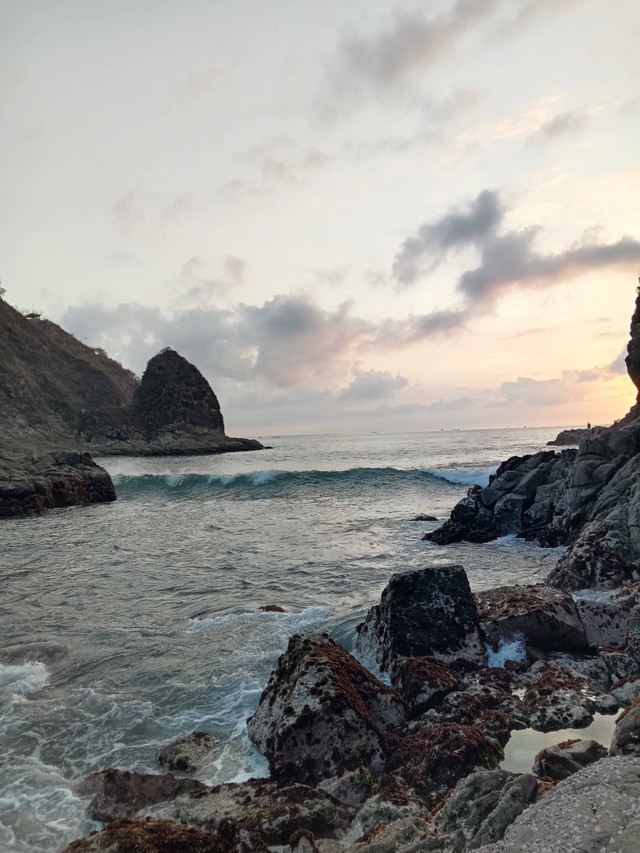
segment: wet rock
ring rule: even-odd
[[[611,676],[606,664],[600,655],[594,656],[577,655],[561,652],[548,654],[547,660],[549,663],[576,674],[596,683],[601,690],[609,690],[611,686]]]
[[[493,516],[493,511],[482,503],[482,487],[474,486],[468,491],[467,496],[460,501],[452,510],[450,518],[439,528],[424,535],[423,540],[431,541],[438,545],[446,545],[462,541],[466,541],[479,544],[493,540],[500,535],[500,530]]]
[[[615,699],[620,708],[625,708],[637,701],[640,697],[640,675],[634,675],[617,682],[612,687],[610,693]]]
[[[535,730],[545,732],[568,728],[584,728],[592,722],[595,709],[593,699],[589,697],[599,692],[597,686],[583,677],[550,664],[538,662],[523,677],[528,683],[523,700],[530,716],[530,726]]]
[[[625,710],[620,716],[617,721],[612,738],[610,750],[612,755],[634,756],[640,759],[640,700],[637,700],[634,704]]]
[[[504,712],[494,707],[490,707],[480,696],[465,692],[456,691],[447,695],[439,706],[426,712],[419,720],[420,725],[433,725],[437,723],[459,723],[477,728],[485,735],[503,746],[508,742],[512,726],[509,716]]]
[[[382,772],[387,752],[386,731],[400,725],[405,719],[405,706],[398,693],[382,684],[340,646],[325,636],[319,640],[297,636],[290,638],[287,651],[282,655],[261,697],[257,711],[247,722],[249,737],[268,759],[271,773],[275,778],[315,784],[324,779],[340,775],[346,770],[366,767],[375,779]]]
[[[388,824],[382,823],[375,826],[364,834],[357,842],[347,849],[346,853],[415,853],[433,850],[441,850],[440,840],[428,837],[429,833],[428,825],[424,819],[418,816],[412,816],[396,820]],[[431,846],[432,842],[437,846]]]
[[[604,602],[578,599],[576,604],[580,619],[583,625],[588,644],[593,647],[606,646],[623,646],[628,629],[630,616],[629,611],[621,607]]]
[[[393,683],[399,691],[407,705],[410,714],[415,716],[440,703],[447,694],[457,688],[461,682],[461,675],[436,658],[428,656],[406,658],[400,661],[394,672]]]
[[[536,799],[538,788],[537,778],[530,774],[514,774],[500,769],[482,770],[472,774],[457,785],[454,792],[434,818],[431,825],[447,840],[446,849],[458,851],[478,848],[501,839],[509,825]]]
[[[589,645],[576,605],[568,593],[542,584],[525,586],[505,586],[476,593],[475,597],[479,621],[488,643],[497,647],[500,641],[518,634],[524,636],[527,646],[548,651],[588,651]]]
[[[435,522],[438,520],[435,516],[427,514],[418,514],[412,519],[415,521],[422,521]]]
[[[87,813],[92,819],[106,822],[121,818],[129,818],[135,816],[140,810],[158,803],[175,799],[180,794],[205,789],[203,783],[182,777],[177,777],[170,773],[164,774],[144,774],[131,771],[110,768],[106,770],[92,774],[82,781],[78,787],[78,792],[84,795],[93,793],[93,797],[87,809]]]
[[[310,830],[317,838],[334,837],[346,829],[348,812],[323,791],[304,785],[281,785],[271,780],[254,779],[243,783],[219,785],[193,794],[177,798],[168,809],[163,810],[163,815],[179,822],[209,830],[215,830],[222,819],[229,819],[250,831],[258,833],[270,844],[286,844],[292,833],[300,829]]]
[[[602,694],[594,697],[594,705],[596,712],[605,715],[611,715],[616,713],[620,706],[618,700],[610,694]]]
[[[161,748],[157,756],[158,763],[164,768],[182,773],[194,773],[213,748],[214,742],[211,736],[204,732],[196,731],[187,736],[179,738]]]
[[[380,793],[408,793],[421,798],[431,806],[439,802],[458,781],[477,769],[496,767],[503,755],[501,747],[475,726],[452,723],[443,723],[426,726],[418,732],[397,739],[384,776],[379,782]]]
[[[582,769],[586,766],[607,756],[609,751],[595,740],[586,740],[576,739],[559,743],[541,750],[536,756],[532,772],[539,776],[544,776],[554,780],[562,780]]]
[[[472,668],[486,663],[486,655],[480,636],[475,605],[463,566],[440,565],[393,575],[382,594],[380,604],[370,609],[364,622],[358,626],[357,648],[366,657],[371,657],[377,661],[382,671],[392,671],[403,658],[431,656],[459,668]]]
[[[484,847],[482,853],[540,853],[544,851],[561,851],[565,853],[600,853],[604,850],[610,853],[636,853],[640,836],[640,760],[636,758],[616,757],[602,759],[561,782],[521,814],[506,831],[503,841]]]
[[[259,606],[259,610],[265,612],[273,612],[284,613],[288,612],[284,608],[279,605],[275,604],[269,604],[265,605]]]
[[[259,836],[251,833],[229,821],[221,822],[216,831],[212,833],[180,825],[170,821],[139,819],[135,820],[117,820],[100,832],[91,835],[87,838],[74,841],[62,853],[268,853],[269,848]]]

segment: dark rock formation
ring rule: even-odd
[[[199,829],[186,827],[170,821],[137,819],[114,821],[102,831],[71,843],[62,853],[269,853],[269,848],[259,836],[237,826],[231,821],[223,821],[214,833],[204,832]]]
[[[629,626],[631,615],[628,609],[607,602],[578,599],[576,605],[580,619],[582,623],[588,644],[593,647],[606,646],[615,646],[620,647],[624,645]]]
[[[205,732],[195,731],[189,735],[175,740],[160,749],[157,756],[157,760],[160,765],[168,770],[187,774],[195,772],[199,766],[213,748],[214,742],[211,736]]]
[[[386,731],[402,724],[405,717],[405,707],[399,695],[379,682],[340,646],[327,637],[316,640],[295,635],[290,640],[287,650],[281,657],[261,697],[257,711],[247,722],[249,737],[268,759],[271,774],[277,779],[312,784],[339,775],[346,770],[365,766],[375,778],[382,772],[387,752]]]
[[[53,508],[109,502],[116,500],[116,494],[111,478],[105,470],[94,463],[89,453],[61,452],[23,457],[18,454],[0,453],[0,518],[8,518],[40,513]]]
[[[543,776],[559,781],[579,771],[588,765],[600,760],[608,755],[608,750],[595,740],[587,740],[575,739],[556,744],[542,750],[536,755],[533,770],[536,775]]]
[[[605,428],[600,426],[585,428],[577,428],[564,430],[559,433],[556,438],[547,442],[547,446],[577,446],[583,441]]]
[[[638,395],[636,407],[640,408],[640,287],[638,287],[634,312],[631,320],[630,335],[630,339],[627,346],[627,354],[625,361],[629,376],[638,391]]]
[[[540,584],[525,586],[506,586],[475,593],[475,598],[480,625],[487,642],[497,647],[500,641],[518,634],[524,637],[527,645],[544,651],[559,650],[579,652],[588,650],[589,646],[576,604],[568,593]]]
[[[503,841],[484,847],[482,853],[540,853],[544,851],[562,851],[566,853],[599,853],[603,850],[619,853],[636,853],[640,836],[640,814],[638,810],[640,795],[640,759],[627,757],[604,758],[561,782],[526,810],[507,828]]]
[[[365,655],[377,660],[381,670],[392,671],[401,660],[408,657],[432,656],[458,667],[467,668],[486,663],[486,655],[480,636],[475,605],[463,566],[442,565],[393,575],[382,594],[380,604],[370,609],[364,623],[358,626],[357,648]]]
[[[140,810],[161,802],[172,800],[183,793],[205,789],[204,785],[200,782],[171,774],[143,774],[131,771],[110,768],[104,771],[90,775],[77,787],[80,794],[94,794],[88,809],[88,814],[92,819],[106,822],[116,819],[134,817]]]

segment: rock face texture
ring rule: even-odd
[[[168,770],[188,774],[194,773],[202,762],[214,747],[214,741],[206,732],[196,731],[189,735],[175,740],[161,748],[157,756],[158,764]]]
[[[316,639],[294,635],[261,696],[258,710],[247,722],[249,737],[269,760],[270,772],[274,778],[312,784],[361,766],[367,768],[374,778],[382,773],[387,754],[386,732],[402,723],[405,717],[404,703],[397,693],[379,682],[340,646],[327,637]]]
[[[390,671],[405,658],[429,656],[462,668],[486,664],[486,654],[480,636],[475,603],[470,591],[467,577],[462,566],[441,565],[394,575],[382,594],[380,604],[370,609],[364,622],[358,628],[357,649],[366,656],[375,659],[382,671]]]
[[[640,812],[637,807],[640,797],[640,759],[615,757],[601,760],[564,780],[521,814],[507,830],[502,841],[483,848],[483,853],[538,853],[542,851],[563,851],[567,853],[636,853],[640,836]]]
[[[40,513],[53,508],[109,502],[116,500],[115,489],[108,473],[93,462],[89,453],[61,452],[24,457],[19,454],[0,453],[0,518],[8,518]]]
[[[537,776],[545,776],[558,781],[567,778],[574,773],[579,771],[586,766],[607,756],[607,749],[595,740],[586,740],[576,739],[551,746],[540,751],[536,756],[533,771]]]

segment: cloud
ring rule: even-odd
[[[416,333],[430,334],[435,331],[451,330],[492,309],[499,298],[509,290],[549,287],[591,270],[606,268],[634,268],[640,261],[640,241],[627,236],[610,243],[600,242],[596,232],[585,232],[581,241],[560,252],[543,254],[536,250],[535,243],[543,229],[537,224],[515,231],[503,230],[507,208],[496,191],[484,190],[464,208],[450,211],[440,219],[422,224],[413,235],[402,243],[393,261],[392,274],[398,288],[412,286],[446,261],[452,254],[464,249],[475,249],[479,255],[479,265],[462,273],[457,282],[456,291],[461,300],[461,305],[412,319],[411,325]]]
[[[341,287],[345,282],[348,271],[348,267],[345,265],[329,268],[308,268],[309,273],[311,273],[317,284],[322,286],[327,285],[334,287]]]
[[[251,149],[246,158],[257,165],[260,175],[258,179],[233,180],[226,183],[220,187],[220,192],[227,197],[232,199],[270,194],[284,187],[295,187],[306,181],[314,175],[323,171],[331,161],[331,156],[312,145],[300,151],[289,137],[281,137]]]
[[[590,117],[589,113],[584,110],[576,109],[559,113],[543,123],[535,135],[545,137],[550,139],[564,135],[573,134],[583,129],[589,121]]]
[[[477,245],[500,225],[504,217],[505,208],[496,191],[484,190],[462,210],[452,210],[439,220],[421,225],[415,235],[406,239],[401,246],[393,261],[392,273],[396,281],[402,286],[412,285],[421,275],[433,270],[445,261],[450,251],[469,245]]]
[[[405,84],[413,73],[431,65],[452,49],[467,32],[488,16],[501,4],[501,0],[460,0],[444,13],[428,19],[420,12],[396,14],[388,29],[373,35],[351,34],[341,42],[329,64],[328,89],[321,103],[322,113],[329,114],[344,107],[358,105],[364,96],[379,97],[391,89]]]
[[[259,306],[239,304],[229,308],[201,307],[182,309],[168,316],[155,309],[135,303],[127,303],[116,306],[89,304],[68,308],[62,318],[61,323],[82,340],[103,348],[138,372],[143,370],[147,360],[162,347],[171,346],[198,365],[207,376],[247,382],[261,382],[279,389],[306,383],[312,388],[335,384],[340,378],[354,369],[360,347],[373,336],[374,326],[352,315],[349,304],[345,303],[333,311],[324,311],[305,293],[287,296],[277,296]]]
[[[506,406],[521,404],[537,407],[562,405],[586,400],[601,383],[614,380],[627,373],[624,361],[625,350],[608,365],[582,370],[564,370],[560,377],[547,379],[536,379],[529,377],[518,377],[517,379],[503,382],[498,390],[499,398],[488,405]]]
[[[359,372],[349,386],[341,391],[339,395],[339,400],[361,403],[388,399],[396,394],[408,384],[408,379],[399,375],[393,376],[390,372],[372,370],[363,372]]]
[[[157,199],[150,196],[142,196],[133,189],[129,189],[112,205],[112,212],[119,230],[126,237],[143,239],[164,237],[168,229],[183,219],[185,215],[189,214],[198,208],[198,202],[192,194],[186,191],[181,191],[170,197]]]

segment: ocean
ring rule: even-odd
[[[87,800],[74,793],[74,784],[87,774],[111,766],[158,773],[154,757],[162,744],[198,728],[212,734],[217,747],[198,777],[211,784],[267,774],[267,764],[247,740],[245,723],[291,633],[324,630],[351,650],[356,628],[393,573],[434,563],[463,563],[473,589],[542,580],[560,556],[509,536],[485,545],[434,546],[420,538],[438,524],[412,520],[420,512],[443,520],[472,483],[485,484],[502,459],[540,450],[562,427],[541,428],[354,435],[260,436],[272,450],[216,456],[153,458],[111,458],[99,460],[113,476],[119,500],[112,504],[52,511],[41,517],[3,521],[0,526],[0,743],[0,850],[4,853],[57,853],[71,840],[99,827],[84,816]],[[279,604],[287,613],[260,611],[267,604]]]

